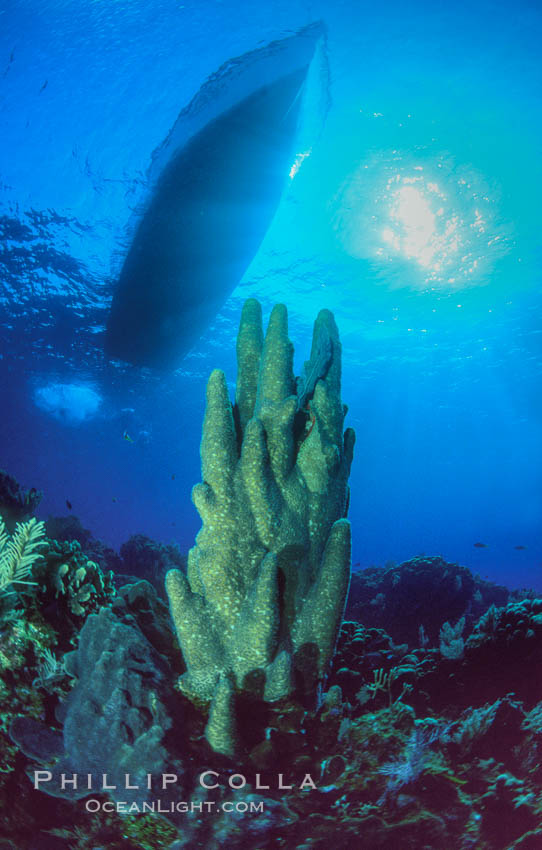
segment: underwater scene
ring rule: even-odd
[[[542,6],[531,0],[387,3],[315,0],[115,0],[0,0],[0,850],[542,850],[542,312],[540,210],[542,191]]]

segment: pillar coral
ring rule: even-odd
[[[209,377],[201,446],[202,482],[194,487],[192,497],[203,525],[189,554],[187,576],[175,569],[169,572],[165,580],[172,614],[187,669],[179,681],[179,689],[195,702],[212,702],[206,735],[214,750],[231,755],[235,749],[235,693],[247,692],[271,702],[297,691],[310,694],[326,676],[335,648],[350,578],[350,523],[345,519],[349,497],[348,480],[355,438],[352,428],[342,432],[346,410],[341,401],[341,345],[332,313],[322,309],[315,322],[310,360],[305,363],[304,376],[296,380],[293,371],[293,347],[288,337],[286,307],[274,306],[264,339],[260,304],[252,298],[244,304],[237,341],[238,371],[235,404],[231,405],[224,374],[216,369]]]

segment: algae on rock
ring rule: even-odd
[[[353,429],[342,430],[346,409],[341,402],[341,346],[332,313],[323,309],[315,322],[310,360],[305,365],[305,379],[295,379],[293,372],[293,347],[288,337],[286,308],[280,304],[273,309],[264,340],[260,305],[253,298],[244,304],[237,342],[238,370],[235,405],[231,404],[224,374],[216,369],[209,378],[201,447],[203,483],[194,486],[192,499],[204,523],[189,554],[187,576],[174,569],[165,577],[172,614],[187,668],[178,685],[194,701],[210,701],[216,693],[221,705],[231,704],[231,688],[263,697],[267,701],[279,699],[297,690],[309,694],[327,674],[342,619],[350,574],[350,524],[345,518],[348,506],[348,479],[355,440]],[[228,751],[225,719],[216,730],[208,729],[208,740],[223,740],[220,751]],[[216,705],[210,719],[228,715]]]

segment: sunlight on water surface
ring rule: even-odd
[[[371,261],[385,271],[386,278],[392,286],[404,285],[419,289],[436,288],[449,291],[487,283],[496,261],[510,251],[512,244],[512,229],[501,217],[498,186],[490,187],[482,175],[469,166],[461,166],[445,154],[426,160],[413,160],[412,156],[395,150],[386,154],[378,153],[358,167],[343,184],[335,217],[335,227],[343,247],[351,256]]]

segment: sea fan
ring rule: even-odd
[[[41,556],[38,550],[45,544],[45,526],[43,522],[32,518],[26,522],[18,523],[12,536],[8,536],[3,519],[0,516],[0,595],[6,593],[6,589],[13,584],[19,584],[32,585],[37,583],[27,580],[34,562]]]

